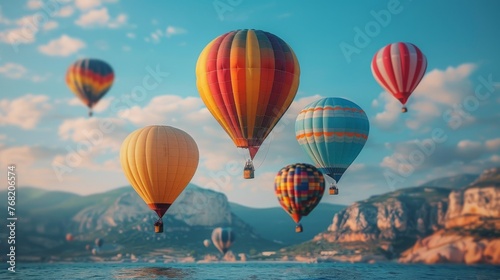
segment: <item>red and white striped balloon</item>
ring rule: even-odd
[[[410,43],[398,42],[387,45],[379,50],[375,55],[371,64],[372,73],[379,84],[396,98],[404,105],[423,77],[427,66],[427,61],[425,56],[418,47]],[[402,112],[407,112],[406,106],[403,106]]]

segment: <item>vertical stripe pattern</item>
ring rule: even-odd
[[[423,77],[427,67],[427,61],[425,56],[418,47],[410,43],[398,42],[385,46],[376,53],[372,61],[371,66],[372,72],[376,80],[386,91],[390,93],[404,105]]]
[[[235,239],[235,235],[231,228],[226,227],[224,228],[220,227],[213,229],[212,236],[212,241],[215,247],[223,254],[225,254],[229,249],[233,243]]]
[[[302,217],[308,215],[316,206],[320,201],[324,193],[325,185],[323,174],[318,169],[312,165],[301,163],[289,165],[280,170],[276,176],[274,185],[275,189],[275,193],[281,206],[292,218],[297,223],[299,223]]]
[[[296,138],[299,144],[310,157],[316,165],[321,171],[334,179],[338,182],[347,168],[352,164],[364,146],[369,134],[369,121],[364,111],[356,104],[346,99],[334,97],[320,99],[311,103],[302,110],[297,117],[295,125]]]
[[[150,208],[161,218],[175,200],[189,183],[197,168],[199,159],[199,151],[196,143],[190,135],[179,129],[173,127],[156,125],[142,128],[133,132],[126,138],[122,144],[120,152],[120,159],[122,168],[127,178],[135,190]]]
[[[231,138],[237,147],[249,148],[252,159],[259,147],[291,104],[298,88],[300,71],[297,59],[293,51],[282,39],[268,32],[250,29],[229,32],[218,37],[208,44],[201,53],[196,65],[197,87],[201,97],[210,112]]]

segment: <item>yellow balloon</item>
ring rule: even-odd
[[[155,225],[155,230],[162,233],[162,223],[161,218],[191,180],[196,171],[199,160],[199,153],[197,145],[193,138],[185,132],[179,129],[168,126],[153,125],[139,129],[131,133],[124,141],[121,146],[120,157],[121,164],[125,174],[132,186],[139,195],[150,208],[157,213],[160,218]]]

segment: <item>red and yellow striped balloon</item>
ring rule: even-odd
[[[298,89],[300,71],[298,61],[293,51],[288,44],[278,37],[265,31],[249,29],[232,31],[218,37],[208,44],[200,55],[196,66],[197,86],[201,97],[208,109],[231,138],[237,147],[249,149],[250,156],[252,160],[261,145],[292,102]]]
[[[112,85],[114,80],[114,72],[110,65],[101,60],[95,59],[80,59],[75,62],[68,68],[66,76],[66,82],[68,86],[73,92],[89,109],[89,116],[92,116],[92,109],[103,96],[108,92]]]
[[[319,203],[323,195],[325,188],[325,183],[323,175],[317,168],[312,165],[304,163],[297,163],[282,168],[275,177],[275,193],[281,206],[292,218],[297,223],[296,232],[302,232],[302,227],[299,223],[302,217],[308,215]]]

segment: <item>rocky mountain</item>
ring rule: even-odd
[[[472,264],[481,263],[500,264],[500,168],[495,168],[484,171],[474,182],[464,189],[452,191],[448,196],[449,204],[442,228],[424,239],[417,240],[416,244],[402,254],[400,258],[400,262],[412,262],[435,263],[447,262]]]
[[[318,204],[312,213],[302,219],[301,223],[305,230],[299,234],[290,234],[294,233],[295,223],[285,211],[281,207],[277,207],[258,209],[244,206],[233,203],[230,203],[232,211],[247,223],[264,238],[278,242],[284,246],[302,243],[312,239],[317,234],[327,229],[331,222],[331,216],[335,213],[345,208],[347,206],[325,203]]]
[[[473,179],[469,175],[443,178],[426,183],[419,187],[407,188],[370,198],[353,204],[334,215],[332,222],[327,231],[318,234],[311,241],[287,248],[283,253],[285,259],[297,259],[313,261],[356,261],[365,262],[398,259],[402,262],[418,262],[433,263],[437,262],[500,263],[500,173],[498,167],[487,171]],[[445,188],[436,185],[443,183]],[[452,182],[456,182],[458,186],[453,186]]]
[[[210,239],[213,228],[219,226],[231,226],[238,237],[231,248],[236,254],[267,250],[274,250],[282,246],[278,243],[273,242],[261,237],[254,229],[233,213],[226,196],[222,193],[200,188],[194,185],[189,185],[172,206],[164,217],[165,233],[154,234],[153,227],[156,216],[145,204],[131,187],[120,188],[109,192],[87,196],[81,196],[70,193],[47,191],[26,187],[18,187],[17,196],[16,252],[20,260],[86,260],[93,258],[98,258],[119,260],[123,258],[146,259],[173,257],[185,257],[189,255],[194,258],[206,255],[217,255],[218,252],[213,245],[207,248],[203,244],[203,239]],[[5,231],[0,231],[0,245],[4,246],[9,233]],[[6,193],[1,191],[0,207],[6,208]],[[104,239],[104,245],[100,248],[93,244],[96,238]],[[67,242],[65,238],[68,233],[72,234],[73,240]],[[94,257],[91,253],[92,249],[99,252]],[[5,254],[0,257],[5,260]]]

